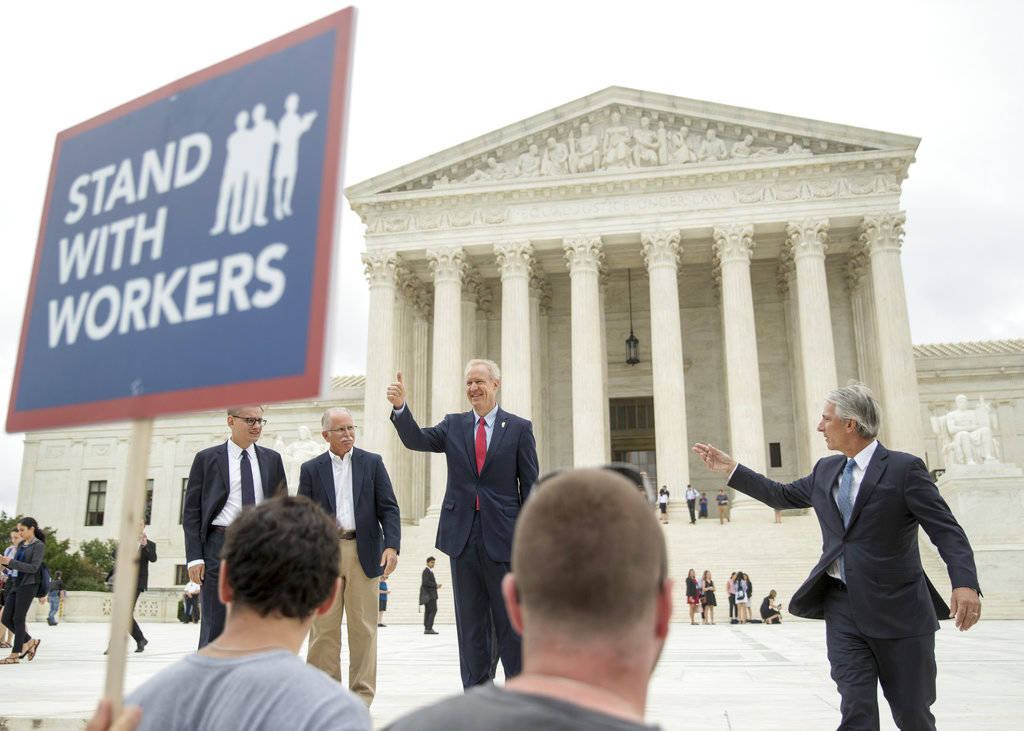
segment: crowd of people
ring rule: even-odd
[[[751,609],[754,603],[753,596],[753,585],[747,573],[740,571],[731,572],[726,584],[729,610],[729,623],[734,624],[761,623],[770,624],[780,624],[782,611],[781,602],[777,600],[777,593],[773,588],[763,599],[760,606],[760,620],[752,616]],[[694,569],[690,569],[685,580],[685,597],[689,612],[690,625],[714,625],[717,603],[717,589],[710,570],[705,570],[698,579]]]
[[[449,555],[463,694],[414,711],[388,729],[643,729],[649,682],[663,648],[673,611],[673,582],[668,576],[666,542],[640,473],[619,467],[564,470],[539,480],[532,424],[496,405],[500,374],[492,361],[473,360],[464,371],[470,412],[448,415],[437,426],[420,428],[413,418],[400,373],[386,391],[396,432],[407,449],[446,454],[448,473],[435,547]],[[183,523],[190,580],[201,589],[199,650],[163,670],[128,695],[129,708],[116,721],[102,703],[89,730],[232,728],[367,729],[376,688],[376,640],[400,546],[400,511],[382,457],[354,447],[356,429],[350,412],[333,407],[322,414],[325,453],[301,465],[298,496],[288,497],[281,455],[256,445],[265,422],[262,406],[228,409],[229,440],[197,454],[187,483]],[[811,475],[788,485],[771,482],[707,443],[692,448],[710,470],[728,475],[728,486],[780,510],[815,508],[823,527],[823,556],[788,605],[791,615],[825,620],[827,652],[841,698],[842,727],[878,727],[877,686],[881,686],[900,728],[934,729],[935,672],[934,634],[939,616],[955,617],[958,629],[967,630],[981,617],[978,582],[970,545],[917,457],[887,450],[877,441],[878,409],[870,393],[860,385],[832,390],[826,398],[819,429],[828,447],[845,455],[820,459]],[[0,563],[12,576],[4,583],[2,624],[13,633],[12,652],[0,665],[35,657],[41,641],[28,635],[25,619],[32,600],[42,596],[44,535],[34,518],[19,519],[17,541]],[[732,623],[781,622],[782,606],[774,588],[761,601],[759,621],[752,617],[754,586],[747,572],[733,571],[725,585]],[[942,602],[921,569],[915,534],[919,524],[939,546],[954,585],[949,607]],[[691,624],[714,624],[719,590],[710,572],[689,571],[684,584]],[[895,596],[880,593],[865,569],[892,555],[902,559],[892,576],[915,589]],[[433,631],[439,588],[431,556],[420,578],[425,634]],[[147,564],[157,558],[142,528],[138,542],[138,585],[145,589]],[[348,614],[348,683],[340,678],[341,614]],[[729,498],[722,489],[716,499],[720,521],[728,520]],[[504,668],[505,687],[493,685],[498,661]],[[138,653],[147,642],[134,624]],[[870,501],[872,520],[857,522]],[[306,662],[296,656],[308,635]],[[886,469],[887,489],[874,489]]]

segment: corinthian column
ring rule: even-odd
[[[603,398],[602,363],[605,356],[601,346],[599,280],[599,270],[603,257],[600,236],[587,235],[566,238],[563,243],[567,265],[570,271],[571,297],[572,408],[573,428],[573,467],[597,466],[605,461],[604,418],[603,411],[608,407]]]
[[[797,296],[797,317],[800,336],[800,356],[803,376],[805,413],[797,417],[802,419],[808,441],[808,457],[812,466],[819,458],[829,454],[823,439],[813,428],[819,422],[824,398],[827,392],[835,387],[837,382],[834,345],[825,264],[825,254],[828,236],[828,219],[805,219],[789,223],[787,227],[788,243],[791,248],[794,261]]]
[[[496,245],[494,251],[500,272],[502,289],[501,304],[501,364],[502,374],[500,396],[502,407],[506,410],[528,419],[532,419],[532,350],[530,296],[530,277],[533,259],[533,248],[529,241],[516,241]]]
[[[874,295],[875,327],[878,346],[881,383],[880,396],[890,446],[896,449],[923,455],[924,444],[921,422],[919,397],[900,256],[905,218],[903,212],[887,212],[864,217],[861,241],[869,252]]]
[[[689,481],[689,457],[683,359],[677,276],[678,259],[681,251],[679,230],[641,232],[641,238],[644,260],[648,271],[651,315],[651,341],[657,474],[659,483],[669,485],[670,490],[681,495]]]
[[[432,423],[438,423],[449,413],[461,411],[463,404],[463,380],[461,310],[462,277],[466,269],[465,255],[460,247],[447,246],[427,250],[427,259],[434,278],[434,296],[431,403],[432,407]],[[429,514],[437,515],[446,485],[446,463],[444,455],[434,453],[431,457]]]
[[[720,271],[731,455],[736,459],[760,473],[764,473],[766,468],[764,430],[756,331],[750,271],[750,261],[754,245],[752,225],[733,224],[714,227],[714,251]]]
[[[375,254],[363,253],[362,258],[369,285],[369,314],[367,349],[367,363],[364,396],[364,413],[362,433],[359,438],[362,447],[380,454],[386,465],[391,465],[394,429],[390,423],[385,395],[388,384],[394,379],[396,362],[395,343],[396,328],[395,305],[397,286],[396,276],[399,260],[394,253]]]

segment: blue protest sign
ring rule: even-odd
[[[354,15],[350,8],[160,89],[57,135],[8,415],[8,432],[126,418],[139,418],[246,402],[269,402],[314,396],[320,388],[335,219],[340,182]]]

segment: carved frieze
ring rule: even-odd
[[[764,158],[801,157],[869,149],[821,139],[778,133],[774,130],[726,124],[715,121],[620,105],[614,105],[568,122],[563,122],[479,155],[473,159],[453,164],[388,191],[459,187],[499,183],[513,180],[620,172],[648,168],[666,168],[735,161],[746,162]]]

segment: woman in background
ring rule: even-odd
[[[714,609],[717,605],[715,593],[715,586],[709,570],[705,570],[703,574],[702,581],[703,587],[702,602],[704,609],[704,615],[703,624],[714,624]]]
[[[14,640],[11,654],[0,661],[0,664],[17,664],[23,656],[30,661],[35,657],[41,640],[31,638],[27,631],[26,617],[41,579],[41,568],[45,547],[45,534],[39,529],[37,521],[30,517],[20,519],[17,525],[20,540],[13,557],[3,556],[0,560],[0,566],[18,571],[12,586],[8,592],[2,616],[2,624],[14,633]]]
[[[700,601],[700,587],[695,575],[695,570],[691,568],[688,573],[686,580],[686,601],[689,608],[690,622],[692,626],[698,624],[695,620],[695,614],[698,608]]]
[[[7,594],[13,586],[13,579],[17,572],[4,567],[0,567],[0,615],[5,604]],[[17,546],[20,541],[20,533],[15,527],[10,532],[10,545],[3,551],[3,556],[10,558],[14,556]],[[13,633],[0,623],[0,649],[11,649],[14,638]]]

